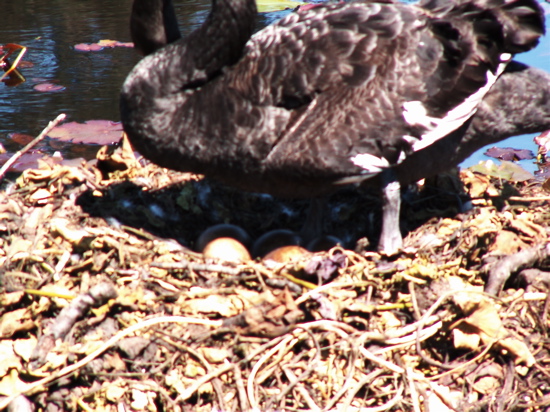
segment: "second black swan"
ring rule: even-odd
[[[515,54],[533,48],[544,31],[543,14],[536,0],[423,0],[417,6],[388,1],[366,1],[321,5],[293,13],[252,36],[256,12],[255,0],[213,0],[212,9],[203,25],[184,39],[180,38],[171,0],[134,0],[131,22],[132,36],[137,48],[146,55],[129,74],[122,88],[120,107],[124,129],[135,148],[147,158],[163,167],[202,174],[239,188],[288,197],[313,197],[332,191],[346,184],[361,184],[376,177],[382,186],[384,208],[380,249],[392,254],[402,246],[399,224],[400,183],[403,165],[417,167],[411,160],[454,136],[453,145],[457,147],[467,131],[479,105]]]

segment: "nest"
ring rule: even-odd
[[[304,219],[305,202],[282,202],[265,196],[244,194],[206,182],[199,176],[175,173],[136,160],[128,149],[109,154],[102,150],[97,161],[69,167],[45,158],[39,169],[26,171],[0,193],[0,263],[2,292],[0,310],[0,410],[9,405],[17,410],[40,410],[255,411],[398,411],[544,410],[550,404],[548,336],[548,198],[539,183],[506,181],[467,171],[427,183],[407,201],[402,220],[408,233],[405,250],[397,257],[380,256],[359,233],[377,232],[377,196],[348,190],[330,198],[332,213],[324,225],[343,242],[332,249],[274,263],[259,259],[235,263],[207,258],[193,249],[197,236],[212,224],[223,222],[241,225],[255,238],[272,228],[297,228]]]

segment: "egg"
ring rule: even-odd
[[[263,257],[272,251],[283,246],[298,245],[298,246],[303,242],[299,235],[292,231],[284,229],[278,229],[266,233],[258,238],[254,243],[252,250],[252,255],[255,257]]]
[[[246,247],[241,243],[235,239],[228,237],[222,237],[210,241],[204,248],[202,252],[204,257],[222,260],[229,262],[240,263],[251,260],[251,257]]]
[[[196,251],[203,252],[207,244],[218,238],[231,238],[236,240],[243,245],[248,246],[250,245],[250,237],[244,229],[236,225],[230,224],[218,224],[208,228],[204,231],[202,233],[197,240],[196,245]]]
[[[281,263],[286,263],[299,260],[305,256],[310,254],[310,252],[301,246],[293,245],[288,246],[283,246],[273,250],[263,257],[263,262],[270,261]]]

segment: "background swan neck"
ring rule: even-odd
[[[185,90],[201,87],[221,74],[224,67],[235,64],[242,57],[244,49],[254,30],[257,11],[255,0],[213,0],[211,10],[203,25],[181,40],[175,22],[174,9],[170,0],[135,0],[131,17],[132,34],[138,48],[146,53],[157,50],[141,60],[128,76],[123,86],[122,97],[127,105],[133,99],[138,111],[138,101],[149,100],[153,104],[152,99],[167,97],[171,99]]]
[[[185,90],[199,87],[207,83],[219,75],[224,67],[235,64],[242,57],[244,49],[254,30],[257,10],[255,0],[213,0],[211,11],[201,27],[182,39],[168,44],[142,60],[136,67],[130,77],[134,77],[136,81],[142,80],[150,84],[151,88],[147,93],[159,96],[165,96]],[[139,3],[149,7],[155,4],[163,11],[157,10],[157,17],[150,19],[149,23],[158,26],[160,15],[163,19],[163,24],[170,22],[173,11],[171,0],[135,0],[134,4]],[[150,33],[159,30],[149,29]],[[167,28],[166,33],[170,32]]]
[[[147,55],[152,53],[164,46],[181,38],[175,11],[171,0],[135,0],[132,7],[132,12],[130,22],[130,31],[134,46],[141,54]]]

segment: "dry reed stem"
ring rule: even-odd
[[[45,138],[50,131],[66,118],[66,114],[60,114],[53,120],[49,122],[49,123],[37,137],[30,142],[22,149],[15,153],[0,169],[0,181],[2,180],[5,174],[9,169],[21,156],[27,152],[38,143]]]

